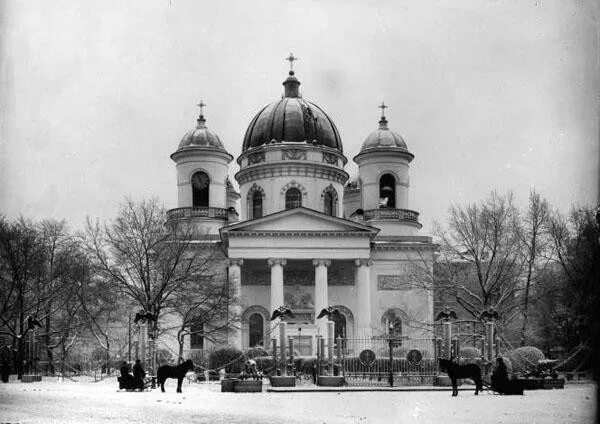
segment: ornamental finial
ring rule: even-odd
[[[200,109],[200,116],[204,117],[203,116],[203,109],[206,105],[207,106],[201,99],[200,101],[197,105]]]
[[[382,110],[381,120],[380,118],[379,124],[379,128],[384,130],[388,130],[387,123],[388,122],[385,116],[385,109],[389,107],[382,101],[381,105],[377,106]]]
[[[205,127],[205,123],[206,121],[203,115],[203,109],[206,105],[201,99],[200,101],[197,105],[200,109],[200,114],[197,120],[198,124],[197,127],[199,128],[203,128]]]
[[[294,53],[290,53],[290,54],[285,60],[289,61],[290,63],[290,74],[294,75],[293,74],[293,62],[298,60],[299,59],[292,54]]]
[[[377,106],[382,110],[382,114],[381,117],[384,118],[385,118],[385,109],[389,107],[382,101],[381,105]]]

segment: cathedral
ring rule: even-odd
[[[352,159],[358,166],[358,174],[351,179],[345,168],[347,162],[340,133],[324,109],[301,95],[299,80],[292,68],[283,85],[282,97],[261,108],[248,125],[243,141],[242,151],[237,160],[240,169],[235,175],[238,192],[228,177],[232,157],[217,134],[208,128],[201,108],[196,127],[185,134],[171,158],[176,166],[178,207],[168,211],[168,220],[180,220],[199,229],[204,242],[220,244],[228,283],[239,300],[232,308],[241,317],[240,324],[228,334],[228,344],[241,349],[270,345],[272,312],[283,306],[292,310],[294,316],[286,319],[288,336],[293,339],[299,355],[314,355],[316,336],[326,334],[327,318],[317,319],[319,312],[330,306],[341,312],[335,319],[335,337],[367,338],[390,334],[417,338],[424,327],[418,324],[433,321],[433,293],[413,283],[415,263],[431,271],[435,253],[431,237],[420,235],[419,213],[409,208],[410,165],[414,158],[403,138],[389,128],[383,102],[381,118],[374,131],[366,130],[361,149]],[[187,343],[187,349],[208,348],[201,338],[192,336]],[[287,58],[292,66],[294,57]]]

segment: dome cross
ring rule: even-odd
[[[203,109],[206,105],[207,106],[201,99],[200,101],[197,105],[200,109],[200,116],[203,116]]]
[[[294,53],[290,53],[290,54],[285,60],[289,61],[290,63],[290,71],[293,71],[293,62],[298,60],[299,59],[292,54]]]
[[[381,105],[377,107],[380,108],[382,111],[382,118],[386,117],[385,116],[385,109],[389,107],[382,101]]]

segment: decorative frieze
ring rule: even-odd
[[[254,152],[256,153],[249,154],[247,158],[248,162],[248,165],[251,165],[260,163],[265,161],[265,152]]]
[[[338,165],[338,156],[332,153],[324,152],[322,154],[322,161],[326,163],[334,165]]]
[[[295,310],[300,309],[310,309],[314,308],[314,302],[312,290],[308,289],[305,285],[298,285],[300,284],[289,287],[284,294],[284,299],[285,305]]]
[[[348,180],[348,174],[342,169],[332,167],[323,163],[305,161],[292,166],[288,163],[266,163],[255,166],[241,169],[235,177],[239,185],[263,179],[281,177],[304,177],[325,179],[343,184]]]
[[[327,278],[329,286],[350,286],[355,284],[354,277],[354,268],[346,263],[336,261],[332,261],[331,265],[328,268]],[[314,286],[315,274],[313,269],[308,269],[304,270],[298,269],[294,269],[284,266],[284,287],[309,286]],[[242,285],[263,286],[270,286],[271,276],[269,269],[256,269],[246,266],[241,274],[241,279]]]
[[[284,149],[286,150],[282,150],[282,160],[306,160],[307,158],[307,154],[306,150],[300,149]]]
[[[407,276],[403,275],[378,275],[377,279],[378,285],[378,290],[404,290],[410,288],[410,284],[407,280]]]

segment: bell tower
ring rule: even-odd
[[[176,163],[178,195],[178,208],[168,211],[168,220],[178,219],[194,225],[198,230],[208,234],[218,234],[219,228],[232,221],[237,221],[237,213],[231,202],[236,194],[228,179],[228,165],[234,159],[225,149],[218,135],[207,127],[203,111],[206,104],[201,101],[198,105],[200,109],[196,127],[185,134],[180,143],[178,148],[170,157]]]
[[[409,165],[415,156],[409,151],[405,142],[401,136],[389,129],[385,111],[388,106],[383,103],[378,107],[382,110],[378,129],[371,133],[364,141],[360,152],[353,159],[359,168],[359,175],[362,210],[362,218],[367,223],[381,229],[381,235],[416,235],[417,230],[422,227],[418,220],[419,213],[408,209],[409,173]]]

